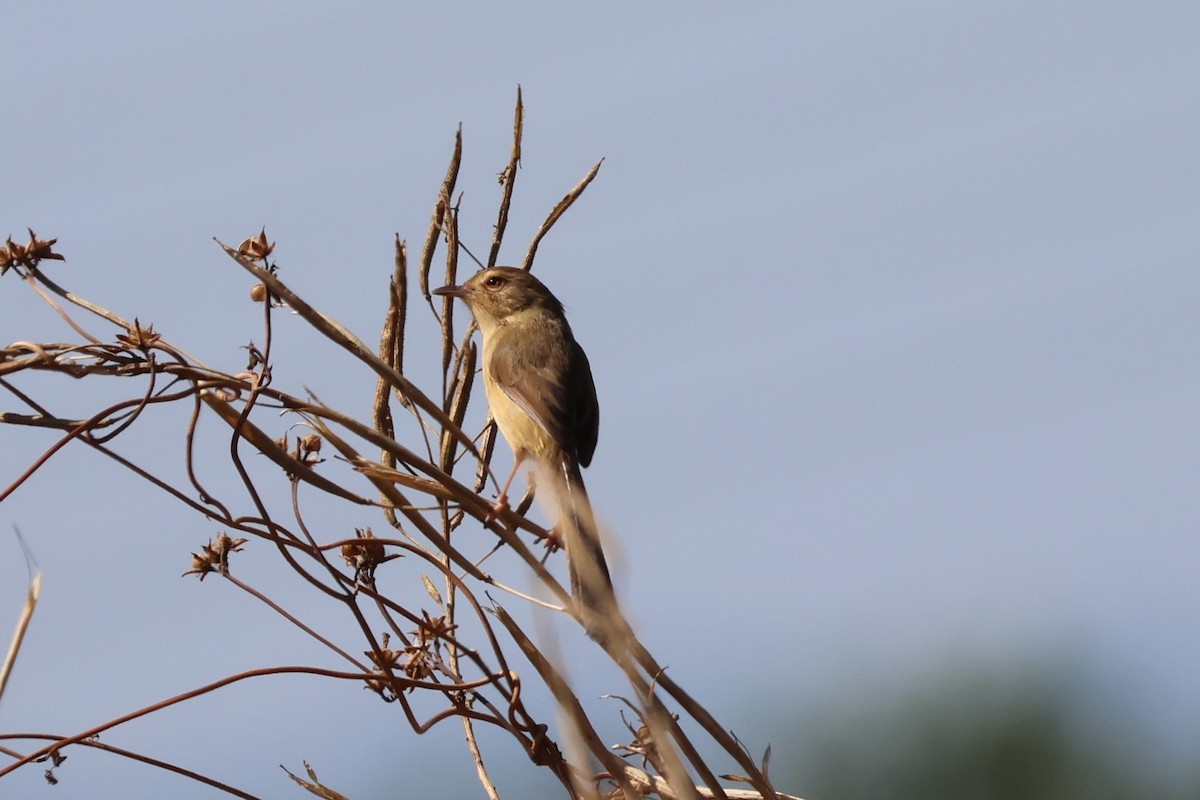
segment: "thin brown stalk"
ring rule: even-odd
[[[130,323],[106,308],[85,299],[65,290],[40,270],[35,270],[31,273],[36,280],[56,294],[74,304],[126,330],[132,327]]]
[[[188,779],[245,800],[262,800],[258,797],[198,772],[133,751],[93,739],[85,739],[72,743],[78,747],[91,748],[177,774]],[[40,733],[19,733],[17,734],[0,734],[0,738],[60,741],[67,737],[59,735]]]
[[[596,731],[578,699],[559,672],[533,643],[516,622],[500,605],[495,608],[496,615],[524,655],[549,689],[562,712],[577,730],[587,748],[616,782],[620,784],[627,798],[637,798],[632,785],[624,776],[624,761],[610,751]],[[557,771],[563,783],[570,786],[571,776],[561,766]]]
[[[40,272],[32,272],[25,277],[28,284],[75,332],[95,345],[100,345],[101,341],[93,336],[71,318],[69,314],[54,300],[49,296],[39,283],[39,277],[44,283],[49,283]],[[99,309],[99,307],[88,304],[89,310]],[[128,330],[129,326],[127,324],[123,326]]]
[[[366,476],[393,506],[403,511],[412,523],[435,547],[451,556],[455,563],[469,574],[478,579],[490,584],[492,580],[459,551],[451,546],[445,536],[430,525],[424,516],[411,510],[413,506],[404,495],[399,492],[391,482]],[[339,437],[334,432],[317,421],[321,434],[325,438],[348,459],[356,461],[362,457],[349,444]]]
[[[489,800],[500,800],[499,793],[489,775],[480,749],[475,734],[473,723],[470,718],[464,717],[460,720],[464,729],[464,734],[476,771],[477,776]]]
[[[229,685],[253,678],[276,675],[293,674],[304,674],[344,680],[362,681],[379,677],[368,673],[339,671],[307,666],[274,666],[254,669],[228,676],[97,725],[84,731],[58,739],[52,744],[31,753],[6,765],[0,766],[0,778],[25,765],[39,760],[52,752],[93,737],[134,720],[163,709],[212,692]],[[395,678],[402,685],[417,688],[444,688],[426,682]],[[486,681],[467,682],[458,688],[468,689],[484,685]]]
[[[466,349],[464,358],[451,386],[452,393],[447,410],[454,422],[461,427],[465,418],[468,405],[472,395],[477,355],[477,349],[472,342]],[[452,469],[455,460],[456,440],[447,434],[442,437],[440,464],[442,469],[448,472]]]
[[[552,210],[537,232],[529,247],[522,265],[525,270],[531,270],[536,252],[541,241],[553,226],[579,197],[597,175],[604,159],[600,159],[591,169],[579,183],[574,186]]]
[[[332,435],[331,429],[320,420],[332,420],[354,435],[376,446],[393,450],[400,461],[438,482],[451,493],[456,501],[482,523],[495,514],[492,505],[450,475],[417,456],[399,443],[381,436],[370,427],[353,418],[323,406],[309,405],[297,408],[322,435]],[[504,537],[503,527],[508,526],[530,532],[541,538],[545,538],[547,532],[526,518],[512,512],[506,512],[488,526]],[[351,464],[357,467],[371,463],[347,445],[347,449],[341,453]]]
[[[1,501],[67,443],[78,439],[165,491],[212,524],[275,545],[281,566],[306,582],[317,600],[334,599],[354,622],[347,629],[369,661],[321,634],[300,615],[228,572],[224,550],[212,551],[213,541],[194,558],[192,573],[214,569],[356,668],[353,673],[292,666],[241,673],[71,737],[57,738],[42,755],[128,721],[249,677],[297,672],[358,681],[392,703],[417,734],[457,716],[481,785],[490,800],[500,796],[489,774],[479,722],[510,732],[534,762],[553,771],[573,798],[598,798],[602,780],[630,800],[652,794],[671,800],[765,800],[776,797],[767,772],[731,733],[665,673],[641,642],[615,602],[602,615],[580,608],[546,565],[552,551],[537,548],[526,533],[544,541],[550,534],[524,516],[533,500],[531,488],[514,510],[496,512],[485,496],[498,432],[490,417],[475,438],[463,431],[470,402],[480,394],[474,322],[457,323],[452,301],[435,307],[430,291],[432,261],[443,238],[447,246],[443,281],[457,283],[461,194],[455,195],[464,148],[461,125],[417,264],[417,287],[430,309],[442,338],[442,387],[438,396],[425,394],[405,376],[410,288],[406,244],[397,233],[388,302],[377,351],[370,350],[348,328],[299,296],[279,278],[265,233],[225,252],[265,287],[263,348],[250,347],[250,366],[236,376],[213,370],[155,333],[64,291],[36,270],[19,273],[84,341],[80,343],[17,342],[0,351],[0,385],[33,413],[0,413],[0,422],[65,431],[0,497]],[[496,607],[488,586],[511,593],[524,608],[542,605],[573,616],[622,671],[642,727],[616,753],[603,743],[547,643],[537,648],[504,608]],[[371,414],[364,418],[327,406],[310,392],[301,398],[272,387],[273,309],[283,306],[370,370],[376,380]],[[186,403],[185,479],[179,485],[117,453],[109,444],[139,420],[145,408],[178,402]],[[135,395],[88,418],[65,420],[16,385],[25,374],[48,373],[75,378],[148,376]],[[226,461],[240,480],[231,499],[213,497],[197,475],[200,459],[210,454],[199,421],[209,410],[229,431]],[[487,263],[497,264],[512,211],[522,156],[524,106],[519,86],[513,115],[513,137]],[[385,539],[355,528],[355,537],[332,539],[308,506],[350,501],[342,509],[356,516],[379,509],[397,534]],[[541,242],[598,175],[602,159],[552,209],[529,244],[522,266],[531,269]],[[54,294],[128,331],[113,344],[102,343],[77,324]],[[754,789],[726,789],[700,751],[721,747]],[[290,520],[270,488],[278,482],[250,473],[258,453],[283,470],[290,489]],[[510,574],[486,572],[509,568],[509,560],[488,558],[502,546],[531,572],[539,598],[510,588]],[[523,672],[548,689],[561,716],[557,743],[542,722],[546,693],[524,690]],[[434,606],[404,603],[389,591],[419,575]],[[297,415],[283,441],[267,435],[263,414],[278,412]],[[320,435],[291,450],[287,442],[293,427],[306,427]],[[414,414],[416,435],[397,432],[396,407]],[[490,535],[458,528],[469,515]],[[30,759],[18,753],[0,776]],[[639,771],[625,759],[639,753],[646,759]],[[591,775],[595,758],[604,772]]]
[[[640,794],[637,796],[643,796],[654,793],[664,800],[679,800],[679,797],[667,781],[628,764],[624,766],[624,773],[634,785]],[[758,789],[724,789],[724,795],[730,800],[765,800],[764,796]],[[699,796],[705,800],[717,797],[711,790],[703,786],[696,786],[695,789]],[[804,800],[796,796],[776,792],[774,796],[780,800]]]
[[[403,375],[403,365],[407,300],[407,252],[405,243],[396,235],[393,274],[389,282],[389,302],[381,335],[379,356],[382,360]],[[377,380],[373,409],[376,429],[390,438],[394,438],[395,432],[390,400],[392,393],[391,386],[380,376]],[[407,404],[407,399],[400,395],[399,399],[402,404]]]
[[[775,792],[753,759],[729,732],[720,725],[703,706],[695,701],[686,691],[667,675],[666,671],[660,666],[640,642],[634,641],[632,645],[635,659],[646,673],[652,676],[655,683],[660,686],[730,755],[735,759],[755,787],[767,798],[775,797]]]
[[[321,490],[360,505],[371,505],[372,501],[348,490],[318,473],[309,466],[285,451],[268,435],[244,417],[244,412],[240,412],[228,403],[210,392],[201,393],[201,399],[222,419],[233,427],[238,435],[249,443],[257,450],[282,468],[286,473],[306,482]]]
[[[288,287],[271,271],[241,256],[233,248],[220,244],[228,255],[267,286],[271,293],[279,297],[294,311],[308,322],[313,328],[344,349],[390,383],[392,387],[408,398],[457,436],[464,445],[475,453],[475,447],[470,438],[434,403],[418,388],[393,368],[382,361],[360,340],[340,323],[321,312],[300,297]]]
[[[443,230],[445,216],[449,211],[462,159],[462,129],[460,125],[456,133],[454,149],[448,169],[438,194],[438,198],[425,239],[418,275],[419,286],[423,299],[430,300],[429,274],[437,245]]]
[[[37,283],[66,300],[77,306],[105,319],[126,331],[132,331],[133,325],[110,310],[66,290],[51,279],[41,270],[36,269],[31,271],[29,278],[36,279]],[[178,350],[179,354],[195,365],[204,366],[202,361],[183,350]],[[79,330],[66,313],[55,305],[56,309],[64,318],[73,329]],[[84,332],[80,334],[94,343],[99,343],[96,339]],[[39,294],[44,297],[44,293],[39,290]]]
[[[40,594],[43,573],[39,571],[31,576],[26,599],[5,658],[0,668],[0,698],[2,698],[9,678],[23,643],[24,637],[37,606]]]
[[[106,408],[75,426],[64,436],[52,445],[6,488],[0,492],[0,502],[7,498],[55,454],[72,441],[83,436],[87,432],[99,421],[111,416],[121,410],[139,405],[146,401],[140,399],[120,402]],[[170,399],[163,399],[164,403]]]
[[[518,84],[516,102],[514,111],[513,142],[509,163],[500,176],[500,183],[504,186],[487,264],[488,268],[496,265],[503,239],[507,226],[518,169],[520,167],[524,120],[524,112],[521,88]]]
[[[258,590],[226,571],[221,576],[272,609],[272,610],[333,652],[340,656],[351,664],[364,672],[369,671],[368,667],[343,650]]]

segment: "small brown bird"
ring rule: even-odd
[[[515,456],[515,465],[498,498],[497,509],[507,508],[507,492],[517,471],[526,458],[534,460],[550,483],[561,512],[559,527],[566,545],[573,595],[590,611],[603,613],[613,602],[612,583],[580,471],[591,463],[598,437],[599,411],[594,382],[587,356],[574,337],[559,300],[529,271],[508,267],[491,267],[478,272],[463,284],[434,289],[434,294],[462,299],[471,311],[482,333],[484,384],[492,414]]]

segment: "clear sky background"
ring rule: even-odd
[[[609,3],[604,6],[380,3],[10,4],[3,13],[0,234],[57,236],[68,261],[51,269],[73,291],[145,322],[217,366],[240,369],[243,343],[261,333],[245,276],[211,240],[235,243],[266,224],[286,280],[369,342],[377,340],[395,232],[419,245],[460,121],[464,134],[462,236],[479,253],[489,241],[518,83],[527,103],[525,154],[505,261],[515,262],[550,207],[602,156],[600,177],[540,248],[537,270],[565,303],[594,368],[603,410],[599,451],[586,480],[620,547],[620,589],[648,644],[676,677],[759,752],[782,717],[892,692],[955,663],[1002,672],[1048,663],[1072,670],[1098,712],[1122,721],[1164,765],[1183,763],[1200,748],[1200,224],[1200,4],[1059,2],[785,2],[750,5]],[[323,658],[297,634],[219,581],[179,580],[189,555],[216,530],[93,454],[68,450],[0,508],[0,532],[19,524],[46,573],[43,602],[0,710],[0,730],[73,732],[239,669]],[[445,797],[478,793],[456,724],[420,739],[364,691],[278,680],[240,688],[129,726],[104,739],[210,771],[248,790],[279,797],[290,791],[276,765],[312,760],[325,780],[356,798],[420,784],[439,769]],[[366,413],[374,381],[282,317],[278,385]],[[214,796],[137,766],[74,752],[55,797]],[[0,340],[75,337],[10,274],[0,281]],[[585,641],[568,649],[590,705],[615,720],[617,705],[593,698],[622,689]],[[0,484],[7,484],[53,440],[48,433],[0,429]],[[156,448],[168,464],[182,452],[182,427],[164,415],[129,433],[126,452]],[[26,578],[15,541],[0,539],[0,619],[17,617]],[[86,384],[52,384],[66,410],[99,408]],[[494,744],[506,781],[532,772],[502,738]],[[26,769],[5,785],[4,796],[37,796],[41,769]],[[439,356],[433,345],[408,357],[431,375]]]

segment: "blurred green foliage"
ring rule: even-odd
[[[1166,771],[1152,753],[1153,744],[1139,734],[1139,726],[1121,718],[1119,705],[1074,682],[1070,675],[1051,679],[1046,672],[1004,675],[967,670],[868,699],[849,697],[826,702],[826,711],[803,715],[802,726],[775,740],[772,777],[779,788],[811,800],[1129,800],[1179,800],[1200,798],[1200,761]]]

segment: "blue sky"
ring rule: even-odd
[[[370,342],[378,335],[394,234],[420,242],[459,122],[464,126],[463,237],[477,252],[487,249],[518,83],[527,106],[525,153],[505,260],[517,262],[545,213],[602,156],[600,177],[540,248],[537,271],[565,303],[594,368],[603,412],[600,442],[587,484],[619,547],[619,585],[649,647],[729,725],[760,749],[762,695],[804,703],[845,693],[900,691],[908,678],[947,663],[1070,662],[1101,690],[1094,699],[1145,732],[1154,751],[1192,753],[1200,742],[1196,609],[1200,606],[1200,329],[1195,308],[1200,289],[1200,8],[1191,3],[764,3],[752,9],[619,3],[591,9],[542,2],[507,8],[262,2],[246,5],[27,4],[6,10],[0,72],[6,100],[0,233],[56,235],[69,261],[53,270],[71,290],[147,322],[218,367],[240,368],[240,346],[260,332],[244,275],[216,248],[267,227],[288,282]],[[323,657],[226,586],[179,581],[189,553],[215,532],[88,452],[65,452],[0,508],[0,526],[20,525],[46,572],[43,603],[0,713],[0,729],[71,732],[235,670]],[[418,740],[354,689],[295,701],[295,686],[262,684],[141,722],[109,739],[204,767],[212,747],[226,754],[218,773],[254,792],[281,793],[276,764],[310,759],[330,782],[355,797],[432,762],[472,778],[455,728]],[[281,330],[276,380],[363,414],[374,382],[294,324]],[[0,339],[62,340],[71,334],[10,275],[0,283]],[[178,790],[178,782],[82,755],[63,780],[117,796],[124,783]],[[5,484],[51,442],[44,433],[0,430]],[[178,424],[164,415],[127,438],[169,465],[182,449]],[[582,641],[567,650],[590,697],[621,690]],[[0,608],[19,609],[25,576],[13,542],[0,560]],[[96,409],[85,385],[50,385],[65,408]],[[438,363],[434,346],[408,354],[417,373]],[[244,568],[267,585],[276,580],[264,556]],[[13,785],[41,782],[29,769]]]

